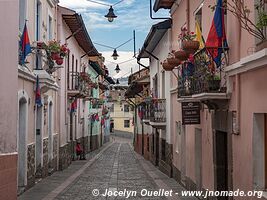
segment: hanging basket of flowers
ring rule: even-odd
[[[172,71],[174,69],[174,65],[169,64],[167,61],[168,60],[165,60],[161,63],[163,68],[165,71]]]
[[[182,49],[187,52],[191,54],[195,53],[199,48],[200,44],[199,41],[182,41]]]
[[[193,54],[194,53],[198,50],[200,45],[199,41],[195,41],[194,39],[196,38],[196,34],[193,32],[188,31],[186,27],[185,27],[181,29],[181,35],[180,33],[179,38],[181,42],[181,48],[189,54]]]
[[[189,55],[186,51],[183,50],[179,50],[174,52],[175,58],[179,59],[180,61],[184,61],[188,59]]]

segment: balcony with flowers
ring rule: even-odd
[[[68,75],[68,96],[72,97],[81,98],[89,100],[92,98],[93,98],[92,93],[92,89],[94,89],[98,88],[98,84],[93,82],[91,79],[90,75],[86,72],[69,72]]]

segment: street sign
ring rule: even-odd
[[[182,124],[185,125],[200,124],[200,102],[182,102]]]

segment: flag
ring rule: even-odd
[[[77,108],[77,99],[75,99],[71,104],[71,112],[70,110],[71,113],[76,112]]]
[[[27,27],[26,22],[24,28],[23,33],[20,40],[20,64],[25,64],[25,60],[27,55],[30,53],[31,53],[31,48],[28,34]]]
[[[39,76],[37,76],[36,84],[35,99],[35,103],[38,107],[42,106],[41,94],[39,80]]]
[[[199,48],[199,49],[203,49],[205,46],[204,38],[203,38],[201,30],[198,22],[196,20],[196,25],[195,23],[196,28],[195,33],[196,31],[196,41],[198,41],[200,45]]]
[[[223,48],[227,48],[228,46],[226,38],[224,23],[224,11],[223,4],[222,0],[218,0],[217,3],[215,12],[211,27],[207,38],[206,45],[207,48],[215,63],[216,63],[217,67],[220,67],[221,63],[221,55],[223,51],[222,47]]]

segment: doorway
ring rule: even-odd
[[[51,101],[48,106],[48,160],[50,164],[51,164],[53,157],[53,105]]]
[[[36,121],[36,139],[35,137],[36,143],[36,161],[35,159],[36,165],[36,175],[37,177],[41,177],[41,170],[43,163],[43,128],[43,107],[41,106],[42,107],[37,106]]]
[[[216,144],[215,153],[216,157],[215,158],[215,164],[216,184],[216,190],[219,191],[227,191],[228,189],[228,164],[227,159],[228,161],[227,150],[227,132],[220,131],[216,130],[215,137],[215,146]],[[220,196],[222,197],[218,197],[218,200],[224,200],[229,199],[226,197]]]
[[[27,174],[27,144],[26,142],[27,126],[27,101],[25,98],[21,98],[19,101],[19,121],[18,126],[19,124],[18,131],[18,187],[25,187],[27,183],[27,178],[26,180]]]
[[[202,188],[202,130],[197,128],[195,130],[195,167],[196,185],[198,191],[199,189],[199,192]]]
[[[157,167],[159,164],[159,133],[157,128],[156,130],[156,146],[155,144],[156,150],[156,163],[155,161]]]

